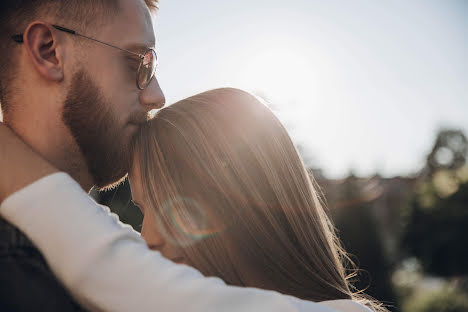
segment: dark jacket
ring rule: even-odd
[[[84,311],[72,298],[67,291],[58,281],[51,271],[42,255],[27,237],[11,224],[0,218],[0,311]]]

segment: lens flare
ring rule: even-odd
[[[194,199],[186,197],[179,197],[165,202],[161,210],[161,214],[157,219],[159,230],[167,241],[174,245],[181,246],[188,246],[196,243],[199,241],[217,234],[220,233],[220,229],[215,227],[211,224],[207,210]]]

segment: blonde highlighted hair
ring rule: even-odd
[[[315,183],[309,175],[293,143],[284,127],[267,106],[250,94],[236,89],[225,88],[213,90],[185,99],[158,112],[155,118],[142,129],[136,143],[136,160],[140,163],[142,183],[144,194],[151,204],[161,230],[170,242],[181,247],[190,264],[207,276],[218,276],[231,285],[254,287],[273,290],[307,300],[320,301],[339,299],[353,299],[363,301],[377,310],[378,305],[352,292],[345,265],[347,257],[338,240],[333,226],[317,194]]]

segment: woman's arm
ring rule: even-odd
[[[57,172],[57,170],[52,166],[48,162],[38,155],[14,134],[7,126],[0,122],[0,204],[7,197],[22,188],[47,175]]]

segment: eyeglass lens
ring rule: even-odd
[[[146,51],[142,60],[141,63],[138,74],[137,81],[138,85],[140,89],[145,89],[149,84],[155,73],[157,64],[157,56],[154,50],[150,49],[151,50]]]

